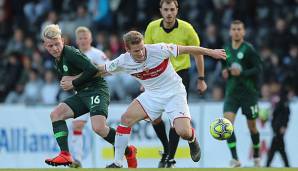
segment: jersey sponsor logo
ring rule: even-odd
[[[32,129],[28,127],[21,127],[15,126],[17,127],[6,128],[0,127],[0,151],[2,155],[9,154],[17,154],[21,155],[32,154],[56,153],[60,150],[56,141],[54,137],[51,132],[44,132]],[[85,128],[84,126],[83,143],[84,152],[83,157],[84,158],[91,154],[91,149],[93,141],[92,138],[93,133],[91,129],[86,126]]]
[[[163,73],[167,67],[168,65],[169,59],[165,59],[163,62],[154,68],[150,69],[146,69],[145,71],[133,74],[131,75],[139,79],[144,80],[145,80],[157,77]]]
[[[68,71],[68,67],[65,65],[63,65],[63,69],[66,73]]]
[[[238,52],[237,55],[238,60],[239,59],[243,59],[244,55],[242,52]]]

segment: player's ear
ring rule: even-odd
[[[233,24],[230,24],[229,31],[229,36],[232,36]]]
[[[124,44],[125,49],[128,53],[130,51],[129,46],[126,44]]]
[[[46,44],[44,40],[42,42],[44,48],[46,48]]]
[[[78,47],[78,38],[74,39],[76,40],[76,44]]]

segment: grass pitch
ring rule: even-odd
[[[45,169],[39,168],[37,169],[0,169],[0,171],[182,171],[180,170],[187,171],[298,171],[298,168],[173,168],[175,169],[171,168],[167,169],[167,168],[160,169],[156,168],[150,168],[132,169],[103,169],[105,168],[97,169],[98,168],[90,169],[81,169],[83,168],[78,169],[74,169],[64,168],[66,169],[61,168],[57,168]]]

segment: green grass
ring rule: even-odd
[[[166,169],[149,168],[135,169],[102,169],[104,168],[98,169],[97,168],[91,169],[68,169],[57,168],[47,169],[43,169],[39,168],[41,169],[0,169],[0,171],[152,171],[150,170],[157,171],[179,171],[183,169],[183,171],[297,171],[298,169],[298,168],[184,168]]]

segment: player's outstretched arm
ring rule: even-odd
[[[207,55],[216,59],[221,59],[226,60],[226,54],[224,49],[210,49],[202,47],[192,46],[186,46],[178,45],[179,52],[179,56],[181,54],[192,54],[193,56],[202,55]]]
[[[112,75],[106,71],[105,66],[106,65],[97,65],[98,72],[97,72],[96,76],[100,76],[103,77],[108,75]]]

